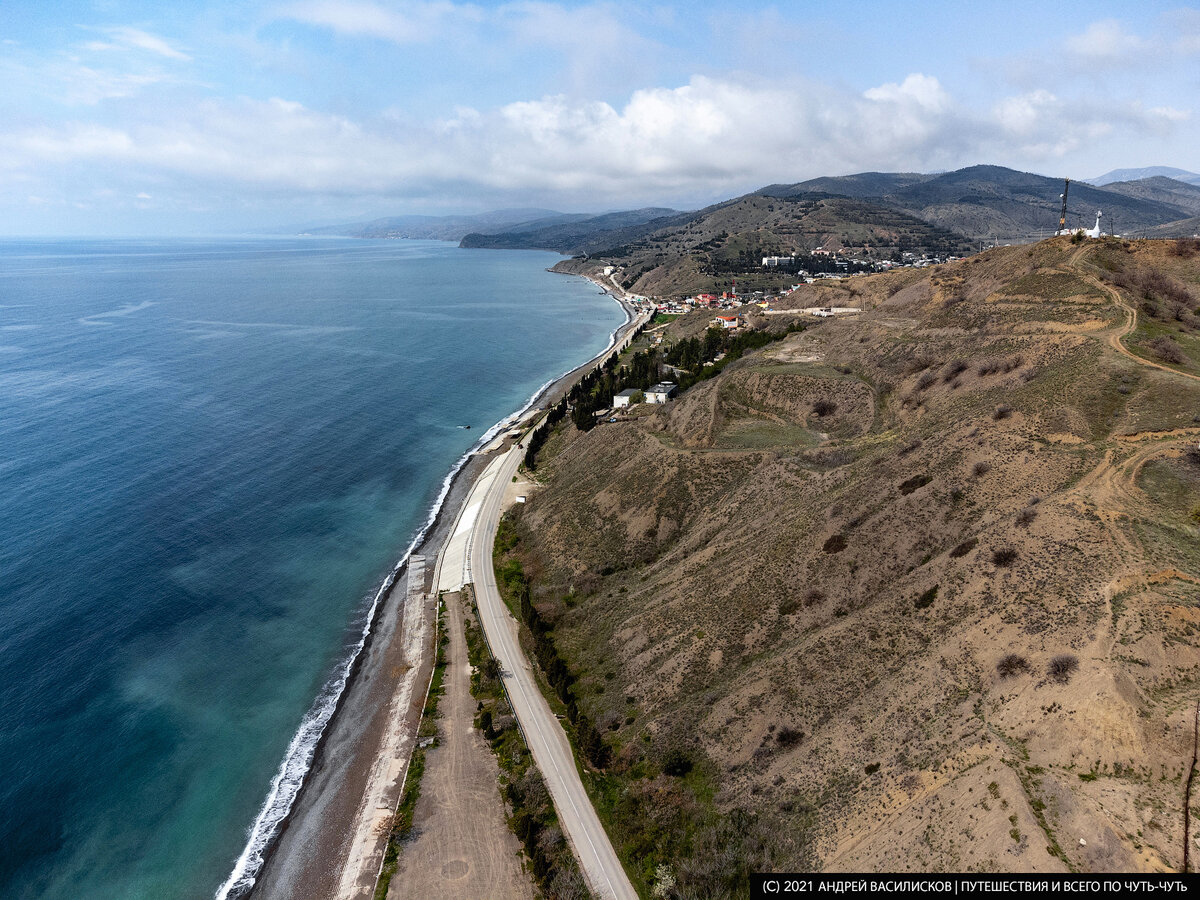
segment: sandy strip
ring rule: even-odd
[[[412,705],[415,693],[423,687],[427,693],[429,684],[420,682],[422,657],[431,649],[434,630],[423,608],[426,602],[424,557],[414,556],[409,559],[408,588],[403,619],[413,627],[406,627],[404,633],[404,654],[409,666],[399,678],[388,712],[388,722],[376,761],[371,767],[366,790],[356,818],[350,850],[343,869],[336,896],[340,900],[359,900],[372,897],[383,862],[391,826],[403,787],[416,736],[408,726],[407,712]]]

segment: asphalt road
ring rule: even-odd
[[[504,455],[497,475],[487,486],[482,498],[471,497],[467,503],[480,502],[470,541],[471,566],[480,618],[492,652],[501,664],[505,686],[528,745],[550,792],[562,827],[575,852],[589,886],[597,896],[617,900],[636,900],[637,896],[584,789],[565,732],[537,687],[531,667],[520,648],[517,624],[500,597],[493,567],[492,552],[505,492],[525,453],[515,446]]]

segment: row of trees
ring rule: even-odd
[[[682,392],[697,383],[717,375],[728,364],[742,357],[746,352],[757,349],[779,340],[788,335],[805,329],[804,325],[796,324],[781,332],[754,331],[739,329],[736,333],[722,328],[714,327],[707,329],[702,339],[690,338],[677,342],[666,354],[666,363],[689,370],[678,379],[678,390]],[[724,356],[718,361],[713,361],[723,352]]]
[[[595,413],[608,406],[613,395],[629,388],[644,391],[660,380],[662,362],[687,371],[677,379],[680,393],[694,384],[716,375],[728,364],[746,353],[804,329],[804,325],[794,325],[782,332],[740,330],[736,332],[716,327],[708,328],[702,338],[688,338],[674,344],[664,357],[654,348],[635,353],[627,366],[618,366],[616,355],[584,376],[560,402],[550,409],[545,419],[529,436],[524,461],[527,468],[536,469],[538,454],[553,430],[569,413],[573,424],[581,431],[588,431],[596,425]],[[719,362],[713,362],[720,353],[726,354]]]
[[[594,368],[581,378],[565,397],[552,407],[543,421],[529,436],[524,461],[527,468],[536,470],[536,457],[554,428],[570,413],[572,421],[579,430],[586,431],[595,426],[595,412],[606,407],[612,395],[628,388],[647,389],[659,380],[660,364],[658,351],[651,349],[634,354],[628,366],[618,366],[618,354],[611,355],[605,363]],[[631,340],[635,339],[646,329],[644,324],[633,333]]]
[[[553,640],[552,628],[532,603],[530,582],[518,560],[511,559],[497,571],[498,579],[509,593],[519,600],[520,615],[533,637],[536,659],[556,694],[566,707],[567,718],[575,727],[579,750],[596,768],[605,768],[610,760],[610,749],[589,717],[578,708],[574,693],[575,677],[559,654]]]

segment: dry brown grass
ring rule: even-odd
[[[1114,434],[1178,429],[1183,409],[1200,407],[1200,392],[1115,355],[1104,332],[1069,333],[1041,327],[1092,298],[998,295],[1005,285],[1034,271],[1060,269],[1092,276],[1107,252],[1140,265],[1196,265],[1164,248],[1056,242],[990,252],[952,268],[967,299],[947,309],[928,279],[859,289],[869,311],[854,322],[833,322],[796,340],[797,357],[779,372],[756,358],[689,393],[652,419],[566,441],[545,470],[548,486],[522,512],[522,530],[538,563],[539,600],[554,617],[556,638],[583,676],[580,701],[594,720],[624,722],[610,734],[625,784],[650,792],[637,767],[664,746],[682,746],[712,777],[713,803],[721,811],[755,810],[757,826],[798,840],[778,848],[780,868],[1063,870],[1127,871],[1177,866],[1181,712],[1198,691],[1200,619],[1191,582],[1148,576],[1170,570],[1200,575],[1189,509],[1157,500],[1180,492],[1157,468],[1139,482],[1136,453],[1170,449],[1170,437],[1124,446]],[[719,448],[714,441],[735,415],[802,423],[825,396],[839,405],[825,422],[862,410],[850,426],[814,447]],[[1085,661],[1059,679],[1052,661],[1063,654]],[[775,736],[782,725],[806,734],[786,748]]]

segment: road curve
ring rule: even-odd
[[[525,453],[516,445],[493,463],[499,467],[494,478],[488,479],[483,497],[470,497],[467,503],[480,503],[470,538],[471,571],[479,614],[491,651],[500,663],[507,692],[528,745],[553,800],[563,830],[575,852],[589,886],[597,896],[614,900],[636,900],[637,896],[584,789],[566,734],[537,686],[533,672],[520,648],[517,624],[500,597],[494,573],[492,553],[505,492]]]

